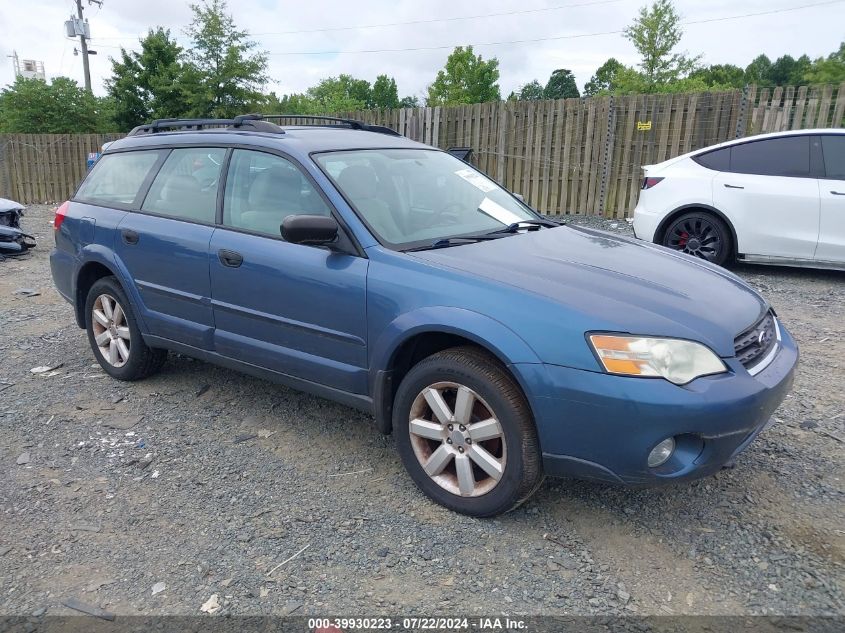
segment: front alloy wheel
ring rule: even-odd
[[[443,506],[471,516],[486,517],[509,511],[525,501],[543,480],[539,443],[531,411],[521,390],[507,370],[498,360],[478,348],[458,347],[436,353],[418,362],[404,377],[394,398],[393,423],[398,451],[409,474],[424,493]]]
[[[439,382],[426,387],[417,396],[411,408],[409,419],[409,430],[414,453],[426,473],[440,486],[451,493],[466,497],[474,497],[485,494],[494,488],[502,478],[506,466],[507,450],[502,427],[489,405],[470,387],[452,382]]]

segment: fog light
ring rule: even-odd
[[[675,447],[675,441],[673,436],[662,441],[654,447],[648,456],[647,464],[651,468],[655,468],[665,463],[673,454]]]

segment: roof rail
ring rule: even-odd
[[[166,130],[178,129],[196,131],[210,127],[225,127],[229,129],[251,128],[256,131],[271,132],[283,134],[284,130],[280,125],[272,123],[268,119],[278,119],[315,120],[340,123],[348,126],[352,129],[367,131],[395,136],[402,136],[390,127],[369,124],[354,119],[316,115],[284,114],[243,114],[230,119],[197,118],[197,119],[179,118],[157,119],[150,123],[137,126],[130,131],[128,136],[135,136],[143,134],[151,134]]]
[[[266,124],[260,126],[255,124],[263,121],[262,115],[248,114],[237,116],[231,119],[199,118],[194,119],[186,118],[177,118],[157,119],[148,124],[144,124],[134,127],[127,136],[134,136],[142,134],[150,134],[166,130],[178,129],[195,131],[210,127],[220,127],[237,128],[251,127],[257,131],[272,132],[283,134],[284,130],[280,127],[269,122],[263,122]]]
[[[308,120],[314,120],[341,123],[346,125],[353,129],[373,132],[397,136],[402,136],[398,132],[389,127],[371,124],[366,123],[355,119],[318,115],[286,114],[263,114],[261,115],[243,115],[246,116],[258,116],[264,119],[285,119]]]

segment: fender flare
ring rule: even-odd
[[[655,232],[655,243],[661,244],[663,234],[670,223],[673,220],[684,211],[691,209],[703,209],[712,213],[721,219],[730,230],[733,248],[733,255],[735,259],[739,254],[738,238],[732,221],[721,211],[712,205],[704,203],[689,203],[680,206],[674,209],[665,216],[658,226]],[[657,240],[657,236],[660,236],[660,241]]]
[[[530,393],[517,364],[540,364],[541,360],[527,342],[507,326],[491,317],[466,309],[447,306],[430,306],[401,314],[385,327],[372,346],[370,356],[370,392],[373,398],[373,410],[378,428],[385,433],[390,433],[392,426],[392,410],[393,372],[392,367],[398,351],[403,345],[417,335],[431,333],[456,335],[471,341],[490,352],[508,368],[525,394]]]
[[[142,301],[135,284],[131,282],[132,276],[124,264],[111,249],[95,243],[91,243],[83,247],[79,252],[80,262],[73,280],[72,292],[75,299],[78,294],[78,281],[82,271],[88,263],[96,263],[105,267],[117,278],[127,296],[134,311],[134,315],[141,333],[148,335],[149,331],[144,321],[141,309]],[[83,306],[77,306],[77,320],[82,313]],[[85,327],[83,322],[79,327]]]

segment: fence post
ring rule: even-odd
[[[6,149],[8,142],[1,134],[0,136],[0,197],[5,197],[10,199],[14,199],[14,195],[11,189],[11,171],[7,162]]]
[[[741,138],[745,136],[746,132],[746,116],[748,105],[749,85],[745,84],[743,88],[740,105],[740,109],[735,132],[735,138]]]
[[[613,146],[615,127],[615,102],[613,94],[609,95],[607,122],[606,139],[604,149],[604,154],[602,162],[602,171],[600,185],[600,191],[598,208],[599,212],[602,216],[606,215],[605,208],[606,197],[610,158],[613,150]]]

